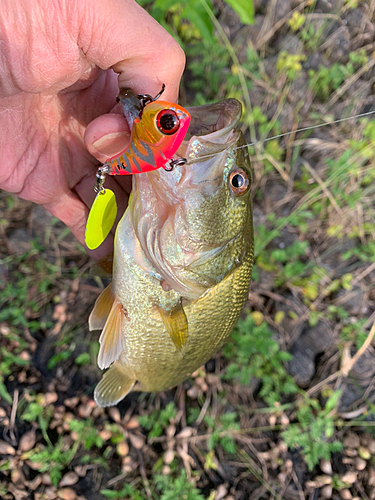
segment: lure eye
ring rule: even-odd
[[[238,196],[244,194],[248,189],[250,184],[249,179],[245,171],[241,169],[236,169],[230,173],[229,182],[232,191],[234,195]]]
[[[156,119],[157,126],[160,131],[161,132],[166,135],[171,135],[175,133],[179,128],[179,119],[175,111],[170,109],[166,109],[159,112]]]

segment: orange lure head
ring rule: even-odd
[[[128,148],[118,155],[105,162],[111,169],[110,175],[122,175],[152,171],[162,167],[168,169],[167,165],[178,149],[186,135],[190,121],[190,114],[182,107],[174,103],[153,100],[145,105],[140,113],[132,122],[131,142]],[[128,100],[122,99],[121,103],[126,117],[131,117]]]
[[[190,121],[190,114],[182,107],[177,104],[163,101],[155,101],[146,105],[140,117],[134,121],[132,133],[132,140],[135,146],[145,144],[149,145],[152,150],[159,151],[154,156],[157,164],[156,169],[164,166],[167,161],[171,159],[178,149],[186,135]]]

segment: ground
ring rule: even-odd
[[[216,500],[375,499],[374,381],[375,377],[374,323],[375,317],[375,169],[374,165],[375,125],[372,116],[345,120],[375,109],[374,95],[375,1],[337,0],[256,0],[254,25],[246,25],[243,13],[236,14],[226,2],[215,1],[213,20],[200,1],[193,4],[195,16],[184,11],[184,2],[150,4],[146,7],[179,38],[187,53],[188,64],[181,90],[181,104],[194,105],[237,96],[244,104],[242,128],[249,143],[252,163],[256,259],[248,303],[228,345],[180,387],[162,394],[132,394],[116,407],[103,410],[92,401],[93,389],[102,374],[96,364],[98,334],[88,332],[87,318],[97,296],[109,280],[90,269],[93,264],[66,228],[43,209],[2,192],[0,196],[0,429],[0,496],[5,499],[98,500],[103,498]]]

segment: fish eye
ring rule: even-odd
[[[238,196],[244,194],[248,189],[250,184],[249,179],[245,171],[241,169],[236,169],[231,172],[229,179],[229,183],[232,191],[234,195]]]
[[[179,119],[175,111],[168,109],[164,109],[157,114],[156,121],[159,131],[166,135],[171,135],[175,133],[179,128]]]

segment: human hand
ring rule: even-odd
[[[43,206],[67,225],[80,242],[84,245],[84,231],[89,209],[95,196],[93,189],[98,160],[102,162],[124,149],[129,142],[130,134],[126,121],[119,113],[108,114],[115,106],[119,87],[128,87],[139,93],[156,95],[164,82],[166,86],[162,99],[177,101],[179,81],[185,64],[183,51],[167,32],[133,0],[33,0],[3,0],[0,33],[2,44],[0,71],[0,188]],[[125,210],[130,189],[130,176],[123,177],[107,177],[106,186],[115,191],[120,215]],[[95,259],[110,253],[113,242],[109,239],[95,252]]]

